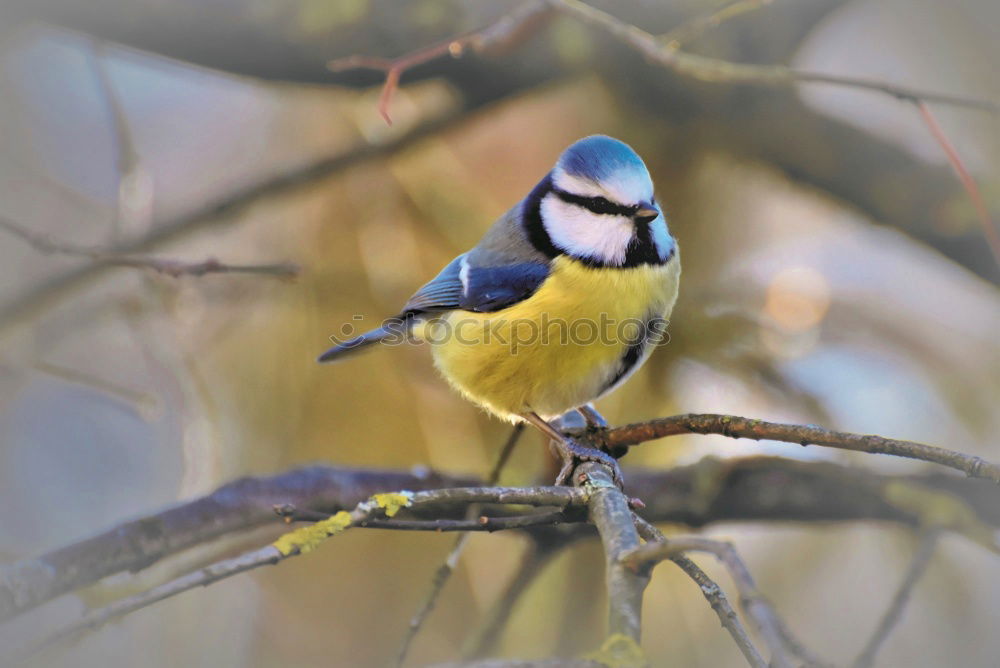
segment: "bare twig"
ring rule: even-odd
[[[987,207],[975,180],[967,169],[953,144],[951,143],[925,101],[917,101],[917,106],[924,121],[935,139],[942,148],[973,204],[985,238],[996,262],[1000,267],[1000,232],[992,221]]]
[[[608,447],[630,446],[668,436],[690,433],[717,434],[733,438],[763,439],[794,443],[804,446],[813,445],[876,454],[885,454],[939,464],[963,472],[968,476],[1000,483],[1000,466],[978,457],[924,444],[872,435],[865,435],[835,431],[812,425],[783,424],[729,415],[711,414],[683,414],[612,429],[601,436]]]
[[[396,666],[402,666],[410,649],[411,644],[435,606],[440,595],[455,569],[469,538],[469,534],[463,533],[456,538],[454,545],[442,564],[438,568],[433,577],[430,589],[418,609],[411,618],[397,651]],[[487,485],[496,484],[524,430],[524,425],[520,423],[514,426],[488,476]],[[480,512],[480,507],[470,506],[465,514],[468,521]]]
[[[552,11],[557,11],[605,31],[642,55],[651,63],[665,67],[680,75],[711,83],[734,83],[782,87],[805,83],[827,84],[877,92],[902,100],[917,102],[932,102],[1000,114],[1000,105],[993,101],[919,90],[864,77],[844,76],[800,70],[781,65],[757,65],[737,63],[680,51],[678,39],[662,39],[579,0],[537,0],[522,5],[489,26],[418,50],[395,59],[363,55],[355,55],[330,61],[326,67],[337,72],[360,68],[380,70],[387,74],[377,108],[387,123],[391,123],[388,108],[401,76],[408,69],[446,55],[458,57],[468,50],[479,52],[493,46],[509,44],[538,24],[536,20]],[[728,17],[724,8],[720,14],[707,17],[702,23],[694,22],[691,29],[695,34]],[[729,14],[736,15],[765,3],[761,1],[746,0],[729,9]]]
[[[873,664],[878,651],[900,620],[914,589],[929,565],[941,534],[941,530],[932,528],[924,532],[907,570],[891,602],[880,621],[875,631],[853,664],[854,668],[870,668]]]
[[[552,526],[571,521],[577,522],[583,521],[584,517],[575,517],[563,511],[553,511],[501,517],[492,517],[484,515],[472,520],[450,520],[446,519],[428,520],[370,520],[360,525],[363,528],[411,531],[455,532],[492,532],[540,526]]]
[[[52,239],[48,236],[37,233],[7,219],[0,218],[0,228],[23,240],[38,252],[49,254],[55,253],[88,258],[99,264],[105,265],[147,269],[176,278],[183,275],[194,276],[222,273],[243,273],[265,275],[280,277],[291,277],[299,274],[299,267],[292,263],[284,263],[249,265],[225,264],[212,257],[195,263],[173,259],[121,254]]]
[[[750,666],[754,668],[767,668],[768,664],[754,645],[747,632],[724,592],[700,567],[682,554],[677,553],[667,557],[679,567],[698,585],[706,599],[719,618],[721,624],[731,636]],[[636,526],[643,539],[647,541],[646,545],[656,545],[666,543],[666,537],[651,524],[635,515]]]

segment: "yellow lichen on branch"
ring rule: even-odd
[[[313,550],[327,538],[342,532],[348,528],[352,522],[351,514],[346,511],[340,511],[332,516],[309,526],[300,528],[284,534],[271,544],[285,557],[295,553],[305,554]]]
[[[371,501],[384,510],[385,516],[390,518],[397,514],[400,509],[411,505],[412,501],[412,493],[404,491],[393,493],[379,493],[372,496]]]
[[[358,505],[353,512],[340,511],[328,518],[317,522],[309,526],[300,528],[282,535],[272,545],[285,557],[295,554],[305,554],[315,549],[326,539],[344,531],[354,524],[369,519],[374,515],[383,514],[387,517],[393,517],[402,508],[412,504],[412,492],[403,491],[401,492],[375,494],[366,501]]]

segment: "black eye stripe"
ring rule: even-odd
[[[603,197],[587,197],[578,195],[559,189],[553,188],[553,192],[563,201],[569,203],[585,208],[596,214],[603,215],[615,215],[631,217],[638,211],[639,206],[626,206],[614,203]]]

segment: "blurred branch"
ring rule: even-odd
[[[550,0],[555,8],[574,16],[589,24],[605,30],[638,51],[651,62],[671,69],[679,74],[712,83],[736,83],[769,86],[787,86],[802,83],[820,83],[879,92],[898,99],[916,102],[925,101],[984,111],[995,114],[1000,113],[1000,104],[994,101],[950,95],[904,87],[868,78],[843,76],[799,70],[781,65],[748,65],[687,53],[663,44],[652,34],[578,0]]]
[[[790,86],[802,83],[819,83],[877,92],[902,100],[918,103],[930,102],[1000,114],[1000,104],[993,101],[920,90],[862,77],[843,76],[800,70],[781,65],[754,65],[732,62],[681,51],[677,42],[663,41],[654,35],[579,0],[536,0],[521,5],[494,23],[480,30],[420,49],[393,60],[359,54],[331,61],[327,67],[336,72],[359,68],[376,69],[387,73],[377,108],[387,123],[391,123],[387,108],[398,85],[400,75],[409,69],[445,55],[459,57],[467,47],[477,51],[510,41],[537,25],[535,21],[540,14],[552,10],[574,17],[587,24],[602,29],[640,53],[648,62],[665,67],[681,75],[711,83],[729,83],[765,86]]]
[[[970,477],[985,479],[1000,484],[1000,466],[978,457],[915,442],[887,438],[876,435],[864,435],[835,431],[812,425],[784,424],[729,415],[711,414],[684,414],[616,428],[598,436],[604,445],[611,448],[634,445],[663,437],[687,433],[718,434],[732,438],[765,439],[798,444],[802,446],[813,445],[876,454],[885,454],[939,464],[963,472]]]
[[[932,135],[942,148],[969,196],[977,213],[978,219],[995,261],[1000,267],[1000,234],[991,219],[989,212],[980,192],[977,183],[965,166],[953,144],[949,140],[925,101],[919,101],[917,105],[923,119]]]
[[[173,259],[118,254],[72,243],[54,240],[47,236],[35,232],[4,218],[0,218],[0,228],[24,241],[37,251],[46,254],[61,254],[87,258],[100,265],[147,269],[176,278],[184,275],[193,276],[222,273],[242,273],[266,275],[280,277],[291,277],[299,274],[299,267],[292,263],[249,265],[225,264],[212,257],[199,262],[190,262]]]
[[[931,527],[921,535],[919,544],[901,583],[875,631],[854,663],[854,668],[870,668],[874,663],[875,657],[881,646],[898,623],[916,585],[925,573],[937,546],[942,531]]]
[[[459,115],[448,115],[424,123],[403,136],[379,145],[364,144],[346,152],[341,151],[322,158],[298,168],[267,176],[258,181],[188,214],[156,223],[146,236],[117,244],[105,250],[104,254],[117,258],[131,259],[133,255],[202,228],[229,220],[254,204],[285,194],[368,160],[392,153],[405,147],[448,126],[457,119]],[[0,305],[0,330],[23,317],[43,308],[55,298],[85,285],[112,265],[104,262],[93,262],[63,272],[24,293],[10,302]],[[42,244],[53,241],[29,232],[29,238],[19,234],[24,240],[33,245],[42,239]],[[13,233],[18,234],[5,223],[4,228]]]

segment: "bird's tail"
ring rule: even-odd
[[[380,327],[343,342],[337,344],[319,356],[318,361],[322,363],[334,361],[354,354],[367,348],[372,344],[381,343],[402,343],[406,341],[409,333],[413,326],[412,318],[390,320]]]

